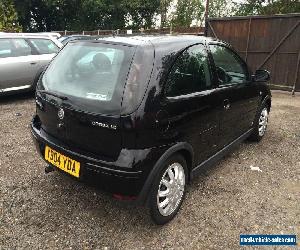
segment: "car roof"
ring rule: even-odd
[[[36,35],[29,34],[31,35],[26,35],[23,33],[0,33],[0,39],[12,39],[16,38],[31,39],[44,39],[52,41],[57,46],[60,48],[63,47],[63,44],[55,38],[50,36]]]
[[[141,35],[139,36],[113,36],[101,37],[97,39],[98,41],[109,42],[127,45],[132,46],[141,46],[147,42],[151,42],[155,47],[160,47],[158,46],[163,45],[171,43],[175,43],[179,44],[181,43],[185,44],[190,43],[190,44],[199,43],[206,43],[210,41],[217,41],[219,40],[209,37],[193,35]],[[81,42],[74,40],[76,41],[71,41],[72,43]],[[80,41],[83,42],[83,40]]]
[[[0,33],[0,38],[37,38],[53,40],[53,37],[46,35],[40,35],[42,34],[36,35],[31,34],[17,33]]]
[[[148,41],[156,45],[168,43],[177,42],[185,42],[189,41],[193,43],[194,42],[207,42],[205,41],[212,39],[207,37],[194,35],[152,35],[147,35],[145,36],[135,36],[131,37],[132,39],[145,42]]]
[[[83,43],[87,42],[92,43],[109,43],[111,44],[131,46],[145,48],[151,46],[155,51],[155,57],[159,62],[159,58],[167,57],[172,58],[182,51],[183,49],[191,46],[197,44],[206,44],[210,42],[216,42],[224,44],[222,41],[209,37],[193,35],[144,35],[142,36],[108,36],[100,38],[96,40],[73,40],[68,43]]]

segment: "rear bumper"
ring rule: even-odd
[[[31,123],[31,131],[34,142],[38,151],[43,159],[46,145],[63,154],[77,161],[81,164],[79,181],[80,180],[87,182],[91,182],[95,184],[103,190],[110,193],[127,196],[131,196],[135,197],[138,204],[144,204],[148,195],[141,191],[154,165],[164,151],[162,148],[158,148],[138,150],[127,150],[125,149],[120,152],[120,155],[116,161],[104,161],[92,158],[79,152],[75,149],[62,144],[62,143],[55,138],[52,137],[43,130],[36,127],[33,120]]]

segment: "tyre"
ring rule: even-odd
[[[179,210],[183,201],[185,195],[186,189],[188,171],[187,170],[187,165],[185,159],[181,155],[177,154],[168,159],[164,164],[161,170],[158,174],[151,187],[149,203],[150,213],[151,217],[155,223],[161,225],[166,223],[173,219]]]
[[[258,114],[255,119],[253,127],[253,131],[249,138],[249,140],[258,142],[262,139],[266,132],[267,126],[268,124],[269,112],[268,108],[266,104],[264,104],[259,110]]]

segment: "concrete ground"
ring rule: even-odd
[[[187,195],[179,214],[172,222],[164,226],[157,226],[152,223],[146,209],[133,207],[116,201],[96,188],[76,181],[57,172],[44,175],[45,163],[36,152],[31,139],[28,125],[35,110],[34,100],[32,96],[15,96],[2,99],[0,105],[0,249],[144,249],[170,248],[193,249],[239,249],[239,234],[297,234],[299,242],[300,229],[300,92],[294,98],[289,93],[273,92],[273,102],[267,134],[260,143],[243,143],[231,154],[214,167],[205,172],[189,186]],[[259,167],[261,171],[252,171],[250,166]]]

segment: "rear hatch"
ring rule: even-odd
[[[122,132],[120,127],[120,123],[122,99],[124,88],[135,51],[135,47],[128,45],[115,44],[96,41],[83,41],[81,42],[69,43],[55,58],[39,81],[37,92],[37,113],[41,122],[41,127],[45,132],[59,140],[62,144],[96,156],[107,157],[114,160],[119,154],[122,147]]]

